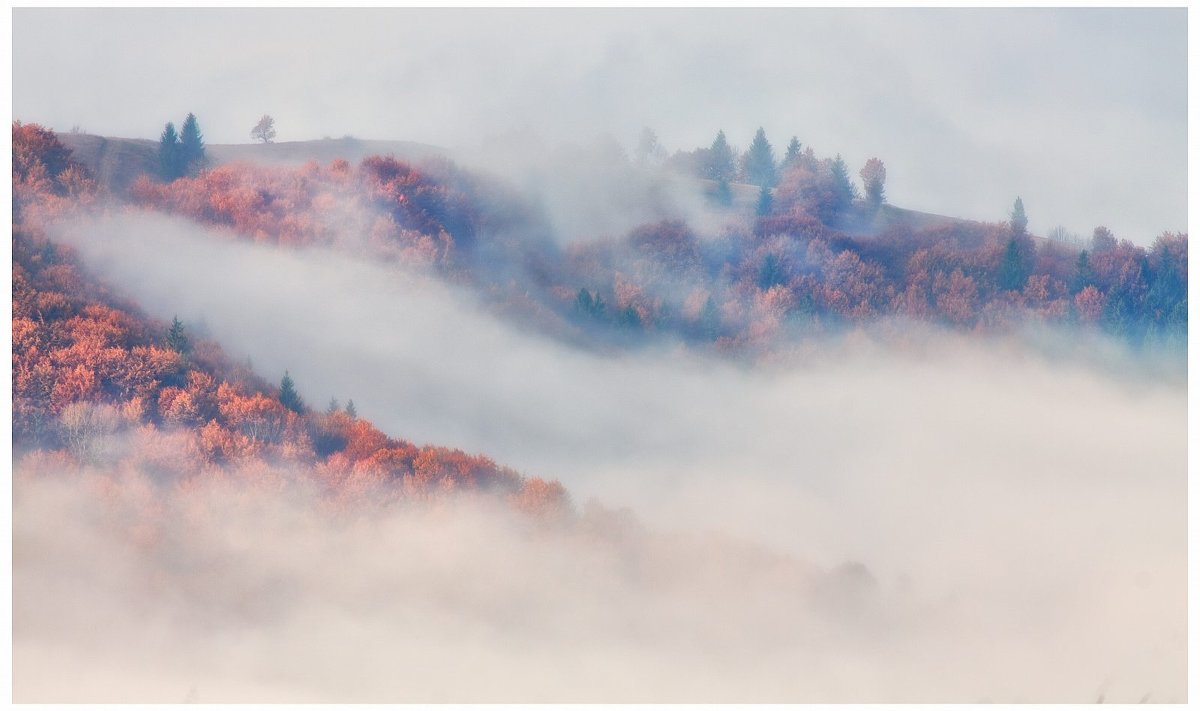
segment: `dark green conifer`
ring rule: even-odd
[[[759,216],[765,216],[770,214],[773,201],[772,194],[770,188],[765,185],[760,190],[755,213]]]
[[[784,158],[782,162],[782,166],[789,166],[795,162],[801,155],[801,143],[799,142],[797,137],[793,136],[788,144]]]
[[[180,131],[180,156],[182,175],[193,175],[205,166],[206,160],[205,148],[202,135],[195,114],[189,113],[185,119]]]
[[[1017,197],[1014,204],[1010,217],[1010,228],[1014,237],[1020,237],[1025,236],[1028,222],[1021,197]]]
[[[831,207],[834,215],[840,215],[850,208],[856,193],[856,189],[850,178],[847,166],[839,153],[830,166],[833,182],[833,203]]]
[[[1001,289],[1015,291],[1019,291],[1024,288],[1028,275],[1021,253],[1020,246],[1016,237],[1012,237],[1008,241],[1000,265],[998,275],[998,283]]]
[[[160,137],[160,142],[158,147],[159,173],[160,177],[168,182],[182,176],[181,148],[179,138],[173,123],[168,121]]]
[[[1095,275],[1090,263],[1088,252],[1084,250],[1079,254],[1069,287],[1072,294],[1077,294],[1089,285],[1094,285],[1095,281]]]
[[[773,150],[765,135],[764,129],[760,127],[757,131],[744,159],[744,167],[747,181],[755,185],[771,187],[777,183],[777,173]]]
[[[718,133],[707,154],[708,161],[705,167],[705,177],[718,182],[727,182],[735,178],[735,168],[733,152],[727,141],[723,129]]]
[[[286,370],[280,385],[279,401],[285,407],[290,410],[299,414],[303,412],[304,408],[304,403],[295,388],[294,383],[289,374]]]
[[[191,350],[191,344],[185,333],[185,329],[183,324],[176,316],[167,332],[166,342],[169,348],[182,355],[187,355]]]

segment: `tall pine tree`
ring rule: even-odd
[[[285,370],[285,374],[281,382],[280,387],[279,401],[283,406],[292,411],[301,414],[304,409],[304,403],[295,388],[294,383],[290,376],[289,372]]]
[[[788,144],[784,158],[782,162],[782,166],[789,166],[795,162],[801,155],[801,144],[796,136],[793,136]]]
[[[705,167],[705,177],[718,182],[726,183],[734,178],[735,168],[733,152],[728,143],[724,131],[720,129],[709,150],[707,157],[708,161]]]
[[[191,349],[190,341],[186,335],[183,323],[176,316],[168,330],[166,339],[168,347],[172,350],[182,355],[186,355],[190,353]]]
[[[771,190],[768,186],[763,185],[760,190],[756,208],[756,215],[761,216],[766,216],[770,214],[772,208],[773,200]]]
[[[765,135],[764,129],[759,127],[744,159],[744,168],[747,180],[752,184],[764,187],[773,187],[777,181],[775,160],[773,150]]]
[[[1076,266],[1069,285],[1070,293],[1077,294],[1087,287],[1095,284],[1095,274],[1090,264],[1088,251],[1084,250],[1080,252],[1076,262]]]
[[[179,138],[173,123],[168,121],[161,135],[158,149],[159,167],[159,176],[165,180],[171,181],[181,176],[181,148]]]
[[[1032,271],[1034,246],[1026,231],[1028,222],[1022,200],[1019,196],[1014,203],[1009,222],[1010,238],[1007,243],[999,266],[998,279],[999,287],[1006,290],[1019,291],[1024,288],[1027,279]]]
[[[1010,228],[1014,237],[1023,237],[1026,233],[1027,226],[1028,222],[1021,197],[1016,197],[1010,217]]]
[[[857,190],[851,181],[846,164],[841,155],[838,154],[830,166],[833,182],[833,197],[832,212],[836,215],[840,215],[850,208]]]
[[[205,148],[202,135],[196,118],[193,113],[189,113],[181,127],[180,136],[180,151],[183,175],[193,175],[202,168],[206,161]]]
[[[1008,240],[1000,264],[998,274],[998,283],[1001,289],[1013,291],[1020,291],[1025,285],[1028,274],[1018,238],[1014,236]]]

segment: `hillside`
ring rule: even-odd
[[[929,603],[965,593],[984,650],[995,649],[996,629],[1036,642],[1016,656],[1038,669],[1045,615],[1004,617],[1052,567],[1087,556],[1082,572],[1050,588],[1057,610],[1086,609],[1080,590],[1112,590],[1112,569],[1141,570],[1141,548],[1114,565],[1108,536],[1118,524],[1167,552],[1154,576],[1181,569],[1180,537],[1158,523],[1182,526],[1183,459],[1184,377],[1172,380],[1170,401],[1082,375],[1066,338],[1087,354],[1117,337],[1150,355],[1185,361],[1187,235],[1162,235],[1150,251],[1098,232],[1089,252],[1036,241],[1017,225],[950,220],[883,205],[866,226],[862,201],[836,203],[818,171],[787,175],[768,211],[750,203],[753,186],[731,184],[732,206],[710,202],[690,220],[641,214],[632,228],[560,245],[529,195],[445,159],[413,164],[394,157],[308,162],[313,145],[246,147],[275,158],[214,153],[214,167],[167,183],[142,176],[108,197],[51,131],[13,123],[14,675],[25,699],[139,699],[246,700],[228,679],[278,678],[264,700],[446,701],[463,695],[464,665],[499,670],[466,700],[543,699],[549,677],[564,698],[692,700],[698,679],[720,680],[730,700],[820,698],[848,692],[797,687],[795,669],[859,653],[864,625],[900,630],[890,643],[907,659],[915,629],[959,657],[963,617]],[[1130,643],[1102,624],[1137,595],[1177,599],[1117,577],[1129,589],[1076,623],[1079,653],[1174,643],[1183,604]],[[147,162],[152,144],[83,138],[83,155],[115,182]],[[614,687],[591,686],[598,639],[612,652]],[[970,522],[966,546],[947,561],[946,532]],[[1069,699],[1089,691],[1104,658],[1079,672]],[[212,628],[211,659],[180,655]],[[557,481],[525,476],[496,462],[563,477],[582,506]],[[1038,521],[1062,538],[1035,526],[1014,543],[1011,520]],[[868,658],[866,675],[898,669],[896,658]],[[994,523],[979,515],[981,497],[1002,507]],[[1054,370],[1039,349],[1054,349],[1070,370]],[[228,664],[229,648],[245,649],[246,663]],[[888,433],[863,447],[862,431]],[[1129,497],[1133,481],[1153,498]]]
[[[47,238],[44,220],[88,204],[95,183],[77,177],[78,167],[50,133],[35,126],[14,127],[14,144],[19,160],[14,162],[13,281],[13,448],[18,455],[51,451],[79,466],[136,466],[176,483],[209,476],[226,467],[251,470],[280,466],[311,480],[335,502],[362,496],[373,500],[424,499],[466,490],[497,498],[532,513],[568,510],[566,491],[556,482],[528,479],[486,457],[437,446],[421,446],[387,435],[357,415],[352,401],[319,410],[302,402],[286,372],[277,387],[227,357],[219,344],[194,337],[178,319],[170,326],[148,319],[139,308],[81,266],[71,250]],[[126,143],[91,142],[93,159],[115,163],[139,154]]]
[[[373,155],[392,155],[405,160],[417,160],[446,155],[444,150],[430,145],[406,141],[364,140],[347,138],[256,144],[211,144],[206,146],[209,163],[213,167],[235,162],[251,162],[266,165],[300,165],[313,160],[323,164],[338,159],[356,162]],[[158,165],[158,142],[153,140],[107,137],[86,134],[68,133],[58,136],[62,143],[73,152],[73,157],[93,174],[99,183],[115,193],[123,195],[139,175],[156,173]]]
[[[390,155],[404,161],[416,162],[435,157],[451,157],[448,150],[432,145],[409,141],[345,138],[270,143],[212,144],[206,146],[209,163],[212,167],[239,162],[271,166],[301,165],[310,161],[326,164],[334,160],[343,159],[355,163],[374,155]],[[157,141],[99,136],[90,134],[68,133],[59,135],[62,144],[73,151],[73,157],[93,174],[99,183],[118,195],[124,195],[139,175],[155,173],[158,165]],[[911,210],[891,205],[884,205],[878,216],[871,223],[846,225],[845,232],[859,236],[867,236],[891,229],[921,230],[954,225],[979,224],[966,219]],[[730,186],[734,210],[753,211],[760,189],[750,184],[734,182]],[[715,189],[716,183],[709,180],[695,180],[701,192]],[[1034,236],[1035,241],[1041,242],[1043,238]]]
[[[215,165],[244,161],[268,165],[298,165],[314,160],[323,164],[338,159],[356,162],[373,155],[392,155],[407,161],[415,161],[447,155],[445,150],[435,146],[410,141],[376,140],[343,137],[345,138],[287,142],[236,144],[214,144],[207,147],[209,160]]]
[[[112,138],[86,134],[70,133],[59,135],[61,142],[72,151],[73,158],[88,169],[100,184],[116,194],[123,194],[139,175],[156,172],[158,163],[156,142],[143,139]]]
[[[770,211],[760,216],[745,203],[752,186],[732,186],[733,206],[706,208],[716,219],[686,220],[673,213],[647,213],[626,231],[558,244],[536,200],[505,183],[447,161],[413,164],[397,158],[374,156],[357,163],[229,163],[167,184],[151,179],[138,180],[126,196],[133,204],[231,231],[245,239],[289,247],[330,246],[373,260],[430,268],[448,281],[477,292],[497,314],[575,344],[624,347],[669,338],[733,353],[770,352],[813,337],[896,317],[929,322],[956,330],[1015,333],[1031,322],[1106,331],[1136,344],[1181,343],[1186,330],[1186,235],[1163,234],[1149,251],[1100,229],[1090,251],[1040,238],[1004,223],[973,222],[883,205],[872,216],[863,201],[838,202],[818,159],[796,167],[775,191]],[[273,145],[256,148],[266,152],[285,150]],[[293,148],[292,158],[310,153]]]

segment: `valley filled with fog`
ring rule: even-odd
[[[1183,8],[532,9],[20,8],[13,11],[12,234],[12,700],[21,703],[997,703],[1186,702],[1188,697],[1188,456],[1187,11]]]
[[[63,229],[63,236],[104,279],[120,284],[160,320],[179,314],[266,374],[289,370],[306,400],[353,397],[364,417],[413,439],[486,453],[524,473],[561,480],[583,511],[595,502],[636,522],[618,546],[578,531],[560,539],[532,534],[497,512],[368,513],[358,520],[306,524],[316,505],[302,494],[268,501],[217,487],[195,515],[163,518],[172,547],[142,560],[68,487],[23,483],[16,510],[16,541],[40,554],[20,560],[17,680],[36,690],[38,659],[59,659],[54,634],[22,639],[30,620],[53,614],[96,615],[115,629],[79,641],[80,698],[135,698],[134,688],[207,700],[814,700],[1123,700],[1183,698],[1186,637],[1186,386],[1140,370],[1135,357],[1108,343],[1123,370],[1012,339],[977,339],[911,326],[906,345],[864,335],[755,364],[696,354],[676,343],[616,354],[592,352],[517,328],[428,274],[373,265],[321,250],[286,252],[227,240],[183,221],[133,213]],[[118,560],[65,575],[70,542],[86,541],[96,560]],[[231,668],[230,654],[271,660],[265,668]],[[225,572],[215,578],[187,568],[187,561],[210,561]],[[73,522],[50,531],[34,525],[42,516]],[[97,657],[139,673],[92,667]],[[148,611],[156,624],[121,626]],[[486,670],[461,681],[460,663]],[[197,506],[166,497],[165,508]]]

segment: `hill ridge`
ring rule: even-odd
[[[323,164],[339,159],[356,162],[373,155],[391,155],[407,161],[452,157],[452,152],[439,146],[413,141],[385,139],[363,139],[348,136],[340,138],[328,138],[268,143],[206,144],[210,165],[217,166],[240,162],[250,162],[265,165],[299,165],[314,160]],[[88,168],[100,184],[117,194],[124,195],[138,176],[144,173],[155,174],[158,165],[156,140],[114,137],[83,133],[58,133],[62,143],[72,151],[73,158]],[[846,233],[855,236],[868,236],[895,227],[903,227],[917,231],[941,226],[986,224],[986,221],[915,210],[884,203],[878,218],[866,229],[847,228]],[[731,183],[737,205],[752,207],[758,195],[759,187],[744,183]],[[713,181],[697,180],[702,186]]]

